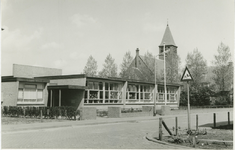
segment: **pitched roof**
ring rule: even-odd
[[[155,62],[154,58],[149,58],[151,57],[145,58],[145,56],[140,55],[140,57],[148,68],[149,69],[151,70],[154,75],[155,69],[154,71],[154,60]],[[156,59],[156,69],[157,73],[160,73],[163,69],[164,61],[159,59]],[[149,66],[152,65],[153,65],[153,66]],[[149,62],[146,62],[147,61]]]
[[[165,30],[165,31],[161,44],[158,46],[164,46],[164,42],[165,44],[166,45],[171,45],[176,46],[176,45],[173,38],[169,27],[167,23],[167,26]]]

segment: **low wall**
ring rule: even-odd
[[[96,119],[96,108],[94,107],[81,107],[80,110],[80,119],[83,120],[92,120]]]
[[[121,116],[121,107],[108,107],[108,118],[120,118]]]
[[[156,110],[156,113],[160,115],[170,115],[171,114],[171,110],[170,106],[161,106],[161,109]]]
[[[142,112],[153,112],[154,107],[152,106],[142,106]]]

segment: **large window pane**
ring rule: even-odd
[[[43,99],[43,90],[37,90],[37,99]]]
[[[23,89],[19,89],[18,92],[18,99],[23,99]]]
[[[24,99],[27,100],[32,101],[36,101],[37,98],[36,89],[25,89],[24,94]]]

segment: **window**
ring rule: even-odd
[[[24,84],[20,83],[18,91],[18,102],[42,102],[43,100],[43,88],[44,88],[43,84]]]
[[[28,88],[29,89],[25,89],[24,92],[24,100],[27,101],[36,101],[37,97],[36,89],[32,89]]]
[[[18,95],[18,101],[23,101],[23,88],[19,88]]]

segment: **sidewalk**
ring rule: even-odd
[[[40,123],[24,124],[3,125],[2,126],[2,133],[14,132],[19,131],[36,130],[40,129],[57,128],[67,127],[80,126],[89,125],[108,124],[117,123],[130,122],[134,122],[152,120],[157,120],[160,118],[158,117],[167,118],[172,118],[176,116],[186,117],[187,115],[186,111],[181,111],[181,113],[175,113],[173,110],[173,115],[159,116],[161,115],[153,116],[134,117],[126,118],[105,118],[97,117],[97,119],[95,120],[79,120],[73,121],[55,122],[44,122]],[[197,111],[193,111],[192,110],[191,115],[203,113],[211,113],[216,110],[214,110],[203,112],[199,110],[199,112]],[[221,109],[219,112],[225,111],[226,112],[230,111],[231,112],[234,110],[231,108],[229,109]]]

